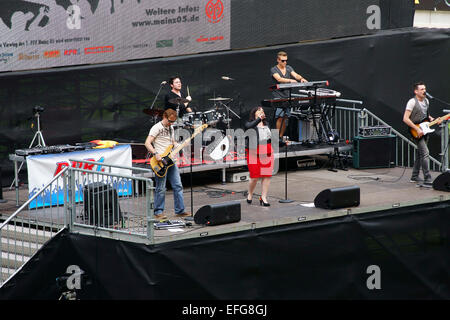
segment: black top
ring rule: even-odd
[[[177,94],[172,91],[170,91],[165,95],[164,99],[165,103],[164,108],[164,110],[170,109],[177,110],[178,104],[174,104],[169,102],[169,100],[173,99],[180,98]],[[187,108],[184,103],[180,103],[179,108],[179,115],[177,116],[181,117],[184,113],[188,112],[186,110]],[[181,98],[185,98],[186,96],[182,93],[184,92],[180,92],[181,95]]]
[[[259,130],[257,130],[257,128],[258,124],[262,121],[261,118],[256,118],[255,120],[251,121],[247,121],[245,124],[245,130],[251,129],[255,129],[256,133],[256,143],[253,141],[249,141],[250,139],[248,135],[246,138],[246,147],[249,149],[256,149],[256,146],[260,144]],[[279,143],[279,147],[285,146],[286,145],[280,138]],[[264,140],[268,143],[272,143],[271,139],[267,140]]]
[[[272,76],[276,73],[278,73],[282,78],[289,79],[293,79],[293,78],[290,73],[294,72],[294,70],[290,65],[286,65],[286,74],[283,74],[280,69],[276,66],[272,67],[270,71],[271,75],[272,82],[275,84],[279,84],[279,82]],[[291,89],[280,89],[278,90],[273,90],[272,93],[273,98],[289,98],[289,90]]]

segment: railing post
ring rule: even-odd
[[[364,108],[363,111],[362,109],[358,114],[358,119],[357,123],[356,134],[359,134],[359,128],[367,126],[368,116],[368,115]]]
[[[152,244],[154,241],[154,213],[153,186],[153,182],[151,179],[147,179],[146,184],[146,205],[147,211],[146,215],[147,221],[147,238]]]
[[[72,231],[73,229],[75,217],[75,182],[74,173],[75,171],[68,168],[67,172],[68,174],[67,189],[67,219],[69,230]]]
[[[448,151],[449,139],[449,135],[448,120],[446,120],[441,123],[441,171],[443,172],[447,171],[448,167],[449,160]]]

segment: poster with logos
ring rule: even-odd
[[[109,172],[114,175],[130,175],[130,170],[112,167],[110,172],[108,166],[104,166],[100,164],[93,164],[77,161],[78,160],[89,161],[111,165],[132,167],[132,154],[130,145],[120,145],[113,148],[92,149],[81,151],[70,152],[55,154],[47,154],[28,156],[26,159],[28,175],[28,180],[29,198],[31,198],[41,190],[66,167],[72,167],[90,171],[93,173]],[[59,177],[56,182],[51,185],[51,190],[47,189],[33,200],[29,205],[30,209],[58,204],[60,205],[64,204],[64,194],[62,177]],[[96,182],[88,180],[95,178],[100,181],[106,176],[84,175],[79,175],[83,178],[75,181],[75,202],[83,200],[83,191],[86,184]],[[129,179],[120,179],[116,177],[109,180],[119,196],[124,196],[132,193],[132,185]]]
[[[148,58],[225,50],[230,49],[230,0],[173,0],[169,1],[147,0],[3,0],[0,9],[0,72],[39,69],[54,67],[114,62]]]

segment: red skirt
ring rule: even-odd
[[[269,144],[259,145],[257,150],[248,149],[246,150],[247,156],[247,164],[249,172],[250,178],[272,177],[274,162],[274,156],[272,150],[272,146],[269,142]]]

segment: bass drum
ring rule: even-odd
[[[221,130],[208,128],[203,133],[203,150],[202,155],[203,161],[218,161],[223,160],[226,155],[228,154],[230,146],[230,142],[228,138],[223,134]]]

